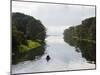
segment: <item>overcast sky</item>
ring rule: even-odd
[[[48,34],[56,34],[54,35],[58,34],[63,33],[63,30],[71,26],[80,24],[83,19],[95,16],[95,7],[93,6],[87,6],[73,5],[69,5],[53,4],[40,3],[26,2],[19,2],[13,1],[12,4],[12,12],[19,12],[24,13],[28,15],[30,15],[36,18],[37,19],[41,20],[41,21],[43,24],[47,29]]]

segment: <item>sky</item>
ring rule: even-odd
[[[95,7],[93,6],[87,6],[73,5],[69,5],[55,4],[39,3],[27,2],[23,2],[13,1],[12,4],[12,12],[19,12],[35,17],[35,18],[40,20],[42,23],[47,29],[47,34],[50,35],[59,35],[63,33],[64,29],[69,28],[67,27],[78,25],[82,23],[80,22],[86,18],[93,17],[95,16]]]

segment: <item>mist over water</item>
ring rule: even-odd
[[[55,26],[46,26],[47,31],[47,35],[63,35],[65,29],[71,27],[69,26],[59,26],[53,25]]]

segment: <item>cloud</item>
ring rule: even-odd
[[[25,2],[19,2],[13,1],[12,4],[12,12],[18,12],[25,13],[25,14],[33,16],[38,19],[42,21],[40,22],[44,23],[42,24],[47,27],[48,31],[52,32],[63,31],[64,27],[66,28],[73,25],[77,25],[81,23],[82,20],[86,18],[95,16],[95,7],[93,6],[87,6],[73,5],[69,5],[53,4],[41,3]],[[58,28],[59,27],[61,28]]]

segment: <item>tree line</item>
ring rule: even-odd
[[[86,58],[88,61],[92,61],[96,62],[96,17],[89,17],[91,18],[86,18],[85,21],[84,19],[80,25],[73,26],[67,29],[65,29],[63,35],[64,33],[64,41],[68,43],[72,46],[75,46],[75,48],[79,47],[82,53],[82,56]]]
[[[24,13],[12,13],[12,63],[14,64],[19,62],[20,61],[24,60],[28,58],[30,59],[29,56],[31,56],[33,57],[30,57],[34,59],[36,55],[37,56],[40,55],[44,53],[44,50],[42,46],[44,46],[45,42],[46,33],[46,29],[43,24],[42,24],[40,20],[38,20],[31,16],[23,14]],[[30,55],[31,51],[33,53]],[[42,48],[37,48],[40,47]]]

